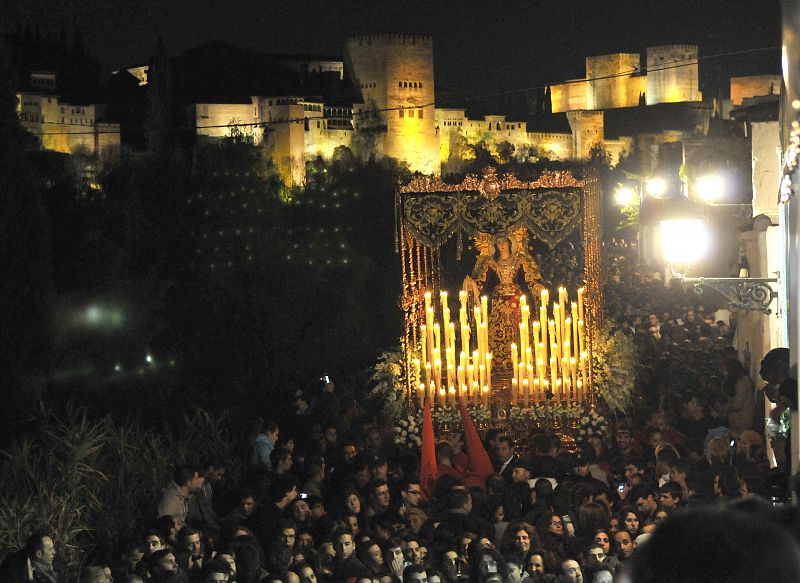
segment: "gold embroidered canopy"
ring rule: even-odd
[[[459,184],[449,184],[434,176],[418,176],[397,192],[398,251],[401,257],[403,284],[401,304],[405,314],[406,328],[404,343],[406,358],[410,359],[419,342],[418,327],[424,312],[424,297],[427,291],[435,297],[441,289],[442,247],[457,234],[456,257],[460,259],[463,234],[475,242],[475,249],[480,248],[483,239],[504,245],[515,268],[527,265],[524,260],[533,261],[527,253],[528,236],[544,243],[552,250],[578,230],[581,236],[589,352],[602,318],[602,305],[600,252],[602,227],[599,184],[595,173],[589,173],[585,179],[577,179],[569,172],[544,172],[535,180],[523,181],[512,175],[497,176],[496,169],[489,167],[483,177],[469,175]],[[494,257],[494,246],[488,255],[480,252],[475,268]],[[542,285],[538,268],[532,276],[534,289]],[[504,370],[498,357],[498,373]]]
[[[526,227],[533,236],[547,244],[551,249],[566,238],[580,225],[582,216],[581,191],[576,187],[542,189],[514,189],[501,192],[495,199],[488,201],[477,191],[433,193],[410,193],[404,198],[403,218],[412,236],[427,246],[441,247],[460,230],[472,238],[478,233],[508,233],[520,227]]]

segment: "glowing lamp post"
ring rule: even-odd
[[[699,219],[675,219],[661,222],[661,233],[664,256],[674,277],[687,284],[693,285],[695,293],[702,294],[705,287],[710,287],[726,298],[730,309],[751,312],[771,313],[769,306],[777,294],[769,284],[779,281],[773,278],[749,278],[745,277],[723,278],[686,277],[693,262],[705,255],[709,245],[709,235],[703,222]]]

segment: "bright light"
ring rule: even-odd
[[[667,184],[665,179],[660,177],[655,177],[647,180],[646,186],[646,190],[649,195],[657,198],[663,196],[667,189]]]
[[[148,364],[152,364],[153,363],[153,359],[152,355],[148,354],[147,354],[145,358],[145,359]]]
[[[661,221],[661,233],[664,256],[668,263],[683,269],[704,255],[708,247],[709,236],[704,223],[699,218]]]
[[[85,312],[85,316],[86,320],[90,325],[94,325],[99,324],[103,316],[103,310],[99,306],[95,305],[90,305]]]
[[[637,198],[636,193],[632,187],[622,186],[616,190],[615,195],[615,199],[618,205],[623,207],[627,207],[633,205]]]
[[[725,182],[722,176],[715,174],[699,177],[696,181],[696,189],[699,196],[706,202],[715,202],[720,200],[725,191]]]
[[[122,368],[121,364],[117,363],[116,365],[115,363],[114,370],[116,372],[121,372]]]

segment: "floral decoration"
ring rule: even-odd
[[[394,443],[400,446],[406,447],[410,449],[418,449],[421,445],[422,439],[421,435],[422,427],[422,416],[421,412],[407,414],[404,418],[400,419],[393,428],[394,434]]]
[[[401,350],[397,350],[382,353],[372,371],[371,380],[375,383],[367,396],[379,407],[383,417],[396,425],[406,414],[407,409],[403,359],[403,354]]]
[[[593,347],[594,371],[594,386],[599,396],[605,403],[610,411],[616,413],[625,413],[632,407],[632,400],[631,396],[634,386],[636,370],[638,359],[632,338],[620,332],[611,333],[610,326],[606,325],[600,332]]]
[[[580,419],[578,431],[579,436],[586,438],[592,435],[598,434],[602,436],[606,435],[608,424],[605,417],[595,412],[590,412],[589,414],[582,417]]]

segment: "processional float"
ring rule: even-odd
[[[510,174],[498,177],[494,168],[487,168],[483,177],[468,176],[459,184],[448,184],[435,177],[417,177],[398,191],[396,203],[398,250],[401,256],[403,285],[401,300],[405,318],[404,351],[406,388],[409,408],[422,407],[426,401],[441,406],[462,403],[487,407],[495,424],[502,424],[512,407],[577,407],[594,411],[592,351],[602,321],[601,258],[602,217],[599,183],[594,173],[578,179],[569,172],[545,172],[533,181],[522,181]],[[584,272],[574,290],[554,285],[544,277],[531,249],[537,240],[545,257],[569,239],[578,240],[583,252],[582,265],[560,267]],[[466,236],[477,255],[471,270],[464,276],[459,290],[443,290],[443,276],[467,271],[461,262]],[[455,238],[455,266],[443,266],[444,248]],[[497,281],[491,293],[486,288],[489,278]]]

